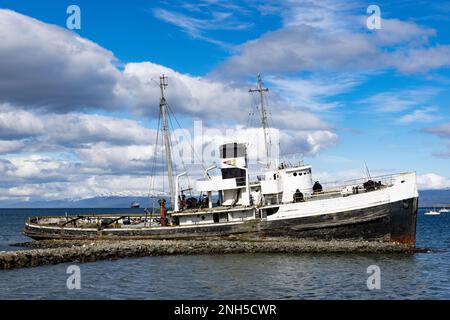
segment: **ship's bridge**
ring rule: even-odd
[[[244,205],[249,205],[249,193],[247,163],[247,148],[245,143],[232,142],[224,144],[219,147],[220,155],[220,164],[221,176],[215,177],[211,177],[207,174],[205,174],[205,179],[197,180],[196,185],[197,190],[204,192],[208,192],[208,198],[211,199],[212,191],[218,191],[219,199],[220,204],[225,206],[230,205],[235,205],[239,204]]]
[[[306,195],[312,194],[313,190],[312,169],[311,165],[305,165],[294,167],[286,167],[282,165],[276,170],[270,170],[265,172],[265,174],[261,180],[261,189],[265,198],[268,198],[272,197],[276,199],[276,202],[280,202],[287,203],[292,202],[294,194],[297,190]]]

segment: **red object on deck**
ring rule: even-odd
[[[161,222],[161,226],[166,226],[166,212],[165,203],[165,199],[161,199],[160,202],[160,208]]]

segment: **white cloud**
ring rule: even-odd
[[[439,110],[435,107],[430,107],[428,108],[427,108],[415,110],[411,113],[403,116],[399,118],[398,122],[404,124],[409,124],[415,122],[432,122],[440,119],[441,117],[435,113]]]
[[[406,89],[389,91],[376,94],[359,102],[369,107],[374,111],[385,113],[396,113],[409,110],[417,107],[428,102],[429,100],[437,95],[438,91],[433,88],[416,88],[414,89]]]
[[[32,136],[43,133],[44,126],[41,120],[36,116],[33,113],[16,108],[8,104],[0,104],[0,139],[15,139]]]
[[[91,107],[109,110],[120,105],[127,106],[129,112],[139,116],[157,117],[160,94],[158,84],[159,76],[164,73],[169,78],[169,86],[165,96],[176,115],[202,119],[207,131],[203,147],[216,149],[224,137],[221,132],[215,134],[212,129],[220,128],[234,132],[233,138],[240,137],[256,138],[259,128],[242,129],[253,102],[248,90],[251,85],[183,74],[169,68],[149,62],[125,64],[122,72],[113,65],[115,59],[112,53],[71,32],[7,10],[0,10],[0,21],[3,25],[0,35],[5,41],[0,43],[0,74],[9,79],[0,83],[0,151],[3,155],[0,164],[2,195],[24,199],[40,197],[48,199],[71,197],[86,197],[109,192],[147,192],[149,180],[144,177],[150,173],[155,162],[156,175],[160,174],[163,165],[159,159],[154,159],[155,130],[146,128],[141,122],[104,115],[80,113],[81,109]],[[306,82],[296,84],[310,91],[304,101],[308,102],[308,108],[300,109],[279,96],[272,97],[274,133],[280,128],[291,130],[284,138],[283,145],[304,154],[312,155],[334,144],[338,137],[330,131],[332,127],[308,110],[318,105],[325,91],[320,91],[316,80],[317,87]],[[231,23],[229,27],[236,27],[227,16],[215,16]],[[328,87],[330,91],[337,92],[344,89]],[[210,156],[204,161],[217,161]],[[303,121],[295,121],[294,113]]]
[[[236,54],[224,62],[222,66],[213,72],[216,77],[236,76],[259,72],[270,73],[312,71],[351,71],[362,72],[392,69],[405,73],[422,72],[438,68],[450,66],[450,45],[443,44],[429,45],[429,38],[435,36],[435,30],[409,22],[382,17],[382,29],[370,33],[365,26],[366,15],[361,13],[361,6],[341,1],[289,1],[284,3],[282,15],[284,24],[280,29],[266,33],[237,47]]]
[[[251,98],[246,89],[235,87],[224,82],[216,81],[202,77],[196,77],[180,73],[169,68],[149,62],[131,63],[126,64],[123,74],[123,78],[118,92],[120,96],[140,114],[155,115],[159,112],[158,106],[160,93],[159,84],[159,77],[162,73],[168,77],[169,86],[165,93],[167,100],[169,104],[177,115],[182,114],[201,117],[229,119],[235,118],[242,115],[242,107],[248,108],[251,104]]]
[[[79,141],[82,132],[86,137],[103,136],[112,129],[96,120],[95,126],[81,115],[73,115],[69,118],[55,116],[45,117],[22,110],[41,107],[43,112],[69,113],[75,109],[79,111],[86,107],[93,107],[107,110],[122,105],[130,112],[140,115],[156,117],[158,113],[159,94],[158,81],[162,72],[169,77],[169,87],[166,93],[170,106],[177,115],[185,115],[213,122],[229,121],[243,124],[246,120],[246,115],[252,106],[252,98],[247,91],[250,85],[228,81],[221,81],[206,77],[195,77],[149,62],[125,64],[122,72],[113,66],[114,58],[112,53],[89,41],[71,32],[7,10],[1,10],[2,23],[7,23],[2,35],[6,40],[0,44],[0,59],[9,63],[0,63],[0,74],[8,77],[8,81],[0,82],[0,110],[0,136],[4,139],[19,138],[23,135],[39,134],[43,129],[43,122],[52,121],[56,139],[69,141],[77,134]],[[306,108],[312,109],[333,107],[331,103],[322,102],[317,88],[328,89],[337,90],[315,79],[313,83],[305,82],[297,82],[299,89],[304,89],[305,95],[297,93],[293,96],[279,99],[276,106],[280,105],[286,111],[284,116],[276,110],[276,119],[273,123],[298,129],[323,129],[329,126],[314,114],[307,112]],[[299,122],[289,121],[289,113],[299,111],[308,125],[299,126]],[[304,96],[304,110],[297,109],[297,105],[287,108],[287,100],[292,100]],[[110,135],[110,139],[118,139],[129,134],[128,125],[122,122],[123,135]],[[63,127],[69,123],[78,123],[80,127],[65,131]],[[287,80],[276,78],[281,88],[287,85]],[[31,58],[23,62],[21,56]],[[28,64],[29,68],[21,69]],[[219,19],[227,19],[224,15]]]
[[[428,174],[418,175],[417,180],[418,188],[422,190],[437,189],[441,189],[450,188],[450,179],[446,177],[433,173],[426,173]]]
[[[278,105],[271,108],[270,123],[276,127],[282,130],[307,130],[311,131],[318,130],[331,130],[332,126],[319,118],[319,117],[312,113],[299,108],[284,106],[285,107]]]
[[[104,170],[107,172],[119,174],[120,173],[127,172],[135,174],[143,170],[149,172],[151,167],[152,161],[158,161],[154,159],[154,149],[155,147],[150,144],[148,146],[136,145],[119,146],[102,143],[97,143],[87,148],[81,148],[74,151],[83,162],[85,166]]]
[[[282,97],[297,106],[314,111],[323,111],[341,106],[338,102],[331,102],[329,98],[349,91],[361,83],[361,78],[354,75],[337,75],[327,74],[327,76],[304,77],[300,78],[290,77],[270,76],[266,77],[266,82],[270,83]]]
[[[348,34],[343,34],[338,37],[334,35],[320,32],[309,26],[302,25],[297,27],[287,27],[264,34],[260,38],[246,42],[237,49],[238,53],[227,60],[217,69],[212,74],[217,77],[231,77],[259,72],[268,73],[311,71],[328,71],[358,70],[373,67],[374,58],[377,54],[376,49],[371,46],[369,40],[359,35],[352,36]]]
[[[24,143],[20,141],[8,141],[0,140],[0,154],[5,154],[19,151],[24,147]]]
[[[42,151],[38,147],[57,145],[61,148],[65,147],[69,148],[83,145],[91,143],[106,142],[114,144],[134,144],[139,145],[148,144],[155,141],[156,130],[146,128],[137,121],[108,116],[92,114],[72,113],[65,114],[41,113],[23,110],[19,107],[3,106],[0,105],[0,139],[9,140],[14,140],[21,139],[28,140],[33,139],[33,144],[27,147]]]
[[[134,120],[123,119],[115,117],[91,114],[83,114],[73,113],[75,114],[57,115],[48,115],[43,117],[47,129],[50,142],[54,142],[67,146],[86,143],[96,143],[104,141],[111,144],[126,144],[147,145],[155,141],[156,129],[150,129],[146,128],[140,123]]]
[[[0,188],[0,194],[10,199],[12,198],[18,201],[28,201],[31,199],[55,200],[68,199],[78,199],[89,198],[95,196],[104,196],[108,195],[113,196],[121,195],[128,196],[144,196],[149,195],[149,185],[150,181],[149,177],[143,176],[130,176],[126,175],[120,176],[93,176],[87,179],[81,179],[77,181],[63,182],[57,182],[26,184],[9,188]],[[157,183],[162,182],[161,177],[157,177]],[[161,190],[155,189],[155,194]]]
[[[450,140],[450,123],[448,123],[439,126],[425,129],[426,132],[445,138],[449,138]]]
[[[11,164],[4,173],[7,176],[15,178],[35,179],[39,180],[43,179],[48,180],[62,178],[67,174],[73,174],[76,169],[75,164],[68,161],[53,159],[54,158],[38,155],[20,155],[22,156],[11,157],[7,159]]]
[[[436,35],[436,30],[426,27],[420,26],[412,22],[403,21],[398,19],[382,19],[382,28],[379,32],[375,32],[373,35],[376,39],[377,44],[384,46],[388,45],[403,44],[419,45],[428,44],[429,38]],[[367,19],[364,17],[361,22],[362,25],[365,25]]]
[[[0,62],[0,102],[8,102],[24,105],[28,107],[40,107],[60,112],[76,109],[96,107],[113,108],[113,91],[120,73],[113,65],[115,58],[111,52],[90,41],[62,28],[41,22],[37,20],[9,10],[0,9]]]
[[[407,73],[427,72],[427,71],[444,67],[447,68],[450,66],[450,45],[437,45],[433,47],[413,48],[406,50],[401,50],[394,52],[390,58],[392,66],[398,69],[400,72]]]
[[[386,92],[379,93],[360,101],[361,104],[375,112],[382,114],[392,114],[398,124],[424,123],[430,123],[441,119],[442,117],[439,113],[439,108],[433,105],[433,101],[437,96],[440,91],[434,88],[425,87],[425,88],[395,90]]]
[[[125,63],[122,71],[114,66],[114,54],[71,32],[7,10],[0,10],[0,81],[0,96],[0,162],[0,194],[16,197],[41,197],[45,198],[86,197],[109,193],[144,194],[148,189],[148,176],[153,165],[155,132],[139,121],[110,116],[81,113],[82,108],[115,109],[120,105],[133,116],[156,117],[159,103],[158,77],[164,72],[170,83],[165,95],[172,109],[188,125],[191,118],[202,118],[206,129],[218,128],[219,132],[207,132],[203,146],[214,148],[224,139],[222,130],[232,130],[236,137],[254,138],[258,129],[250,126],[249,131],[240,130],[254,101],[247,91],[251,86],[243,81],[240,75],[268,71],[266,81],[272,86],[268,101],[272,119],[271,128],[280,134],[281,153],[300,153],[312,157],[339,142],[334,127],[322,118],[326,111],[342,106],[329,98],[348,92],[361,83],[362,77],[328,71],[396,68],[404,72],[414,72],[447,65],[446,46],[426,46],[427,41],[435,32],[412,23],[383,19],[383,33],[369,33],[360,29],[360,21],[349,13],[351,6],[312,1],[304,12],[301,3],[288,2],[282,14],[285,26],[246,43],[220,68],[207,77],[191,76],[151,62]],[[367,101],[373,105],[379,103],[395,112],[410,112],[400,121],[407,122],[427,119],[433,113],[423,106],[411,113],[411,109],[426,101],[422,92],[411,92],[410,96],[395,100],[396,92]],[[166,15],[164,16],[179,19],[170,23],[185,23],[181,27],[194,36],[205,37],[205,31],[216,28],[229,29],[245,27],[228,15],[217,15],[208,20]],[[298,70],[327,70],[327,77],[322,74],[300,78]],[[158,183],[162,186],[162,164],[158,158],[156,165]],[[398,45],[399,51],[388,54],[381,49],[389,45]],[[212,25],[211,21],[224,21],[223,25]],[[434,61],[422,61],[423,54]],[[444,128],[436,134],[442,135],[448,132]],[[442,185],[447,182],[430,177]],[[204,161],[218,160],[211,156]]]
[[[291,131],[287,130],[280,133],[280,143],[282,147],[280,152],[283,154],[300,153],[306,156],[315,156],[321,151],[330,147],[334,145],[338,142],[338,136],[334,133],[330,131],[326,130],[302,131]]]
[[[437,152],[436,151],[433,155],[437,157],[446,158],[450,158],[450,123],[446,123],[439,126],[426,128],[423,131],[426,133],[432,134],[437,136],[441,138],[443,143],[443,148]]]
[[[38,145],[33,146],[37,150],[41,150],[41,154],[37,153],[23,152],[18,155],[10,155],[0,160],[0,183],[5,189],[8,185],[11,191],[7,193],[11,196],[18,197],[39,196],[47,199],[61,197],[66,194],[72,197],[87,197],[107,192],[112,183],[97,184],[93,182],[101,180],[105,177],[123,183],[111,189],[115,192],[121,190],[125,192],[146,192],[148,185],[144,188],[135,188],[133,184],[134,179],[128,179],[124,177],[146,177],[152,173],[157,176],[161,174],[165,164],[161,162],[161,151],[155,156],[155,148],[150,144],[114,144],[106,142],[96,141],[95,135],[88,144],[79,145],[75,143],[69,148],[64,147],[70,140],[64,140],[60,147],[54,148],[60,151],[64,148],[65,153],[57,154],[46,154],[45,149],[40,149]],[[262,139],[259,128],[245,128],[241,126],[225,127],[220,128],[214,127],[205,127],[200,134],[202,138],[200,153],[194,158],[191,153],[190,145],[185,149],[187,158],[183,158],[183,162],[178,159],[178,149],[175,145],[173,152],[175,162],[179,170],[183,170],[182,165],[184,161],[192,178],[199,177],[203,172],[197,167],[190,165],[198,165],[202,156],[203,163],[208,165],[218,161],[218,147],[222,142],[238,141],[249,143],[249,156],[253,162],[258,159],[264,159],[264,151]],[[285,131],[278,140],[279,130],[271,129],[271,134],[273,146],[272,157],[278,157],[279,140],[283,148],[283,154],[292,151],[306,155],[314,155],[336,143],[337,136],[329,131]],[[38,141],[47,139],[38,137]],[[74,185],[80,190],[74,191]],[[74,141],[79,141],[76,135]],[[108,117],[103,120],[107,123]],[[69,133],[72,128],[68,127]]]
[[[252,24],[247,22],[243,22],[236,20],[231,12],[217,11],[212,11],[209,13],[207,18],[196,18],[180,13],[159,8],[153,11],[155,17],[180,28],[192,37],[225,47],[229,47],[230,45],[224,42],[205,35],[206,31],[213,30],[240,30],[249,28]],[[206,14],[204,10],[202,14]]]
[[[149,62],[130,63],[125,66],[121,83],[117,92],[133,109],[136,114],[156,117],[159,110],[157,106],[159,100],[160,90],[158,86],[159,76],[164,73],[168,78],[169,87],[165,92],[168,103],[177,117],[185,115],[189,117],[198,118],[209,124],[213,123],[217,125],[227,122],[234,124],[245,124],[249,119],[248,112],[259,103],[258,97],[252,97],[247,90],[255,85],[246,83],[238,84],[205,77],[196,77],[180,73],[169,68]],[[266,97],[269,103],[268,110],[271,114],[271,125],[281,129],[312,130],[330,129],[332,127],[311,111],[329,109],[338,105],[325,100],[336,94],[344,92],[356,84],[358,78],[339,76],[340,84],[331,85],[326,83],[324,79],[311,79],[305,80],[275,77],[268,77],[268,82],[275,87]],[[260,117],[256,110],[256,118]]]

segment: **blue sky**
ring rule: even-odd
[[[247,91],[253,86],[256,73],[261,72],[265,83],[271,90],[267,97],[271,116],[271,127],[279,131],[281,151],[302,153],[306,160],[314,165],[316,176],[322,180],[352,179],[361,175],[364,161],[374,173],[417,171],[421,189],[450,188],[450,27],[450,2],[446,1],[232,1],[204,0],[196,2],[180,1],[32,1],[2,0],[0,6],[0,79],[0,201],[88,197],[109,192],[143,194],[147,192],[154,151],[152,147],[157,119],[158,89],[153,83],[161,72],[169,76],[168,100],[183,127],[193,131],[193,120],[203,120],[203,127],[236,130],[248,124],[248,113],[254,101]],[[366,25],[367,7],[375,3],[381,10],[381,30],[369,30]],[[81,30],[66,29],[67,7],[74,4],[81,8]],[[219,132],[205,138],[211,143],[219,144]],[[251,127],[258,124],[254,118]]]

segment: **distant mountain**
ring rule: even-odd
[[[150,207],[152,206],[152,198],[146,197],[110,196],[100,196],[96,197],[76,200],[72,199],[45,201],[32,201],[16,203],[11,201],[4,201],[0,202],[0,207],[7,208],[131,208],[131,203],[136,202],[140,204],[141,208]],[[157,200],[155,197],[155,206],[158,206]]]
[[[419,206],[423,207],[437,205],[442,204],[446,204],[450,205],[450,189],[447,189],[443,190],[423,190],[419,191]]]

